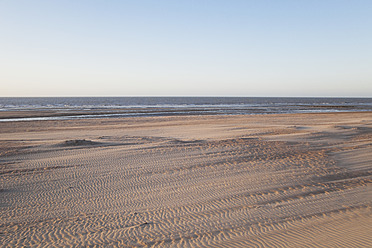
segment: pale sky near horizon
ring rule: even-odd
[[[291,96],[372,97],[372,0],[316,0],[310,1],[288,0],[198,0],[176,1],[172,0],[110,1],[40,1],[0,0],[0,96]]]

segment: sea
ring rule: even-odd
[[[138,117],[155,116],[198,115],[246,115],[269,114],[298,113],[352,112],[361,111],[372,111],[372,98],[322,98],[268,97],[2,97],[0,100],[0,121],[62,120],[71,119],[98,118]],[[7,115],[6,111],[32,111],[36,114],[27,117]]]

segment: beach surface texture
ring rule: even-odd
[[[0,122],[0,156],[1,199],[0,247],[294,247],[372,247],[372,112],[348,113],[287,114],[231,116],[191,116],[145,117],[44,121]]]

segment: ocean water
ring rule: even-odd
[[[142,116],[197,115],[241,115],[264,114],[292,113],[331,112],[372,111],[372,98],[277,98],[265,97],[261,98],[251,97],[41,97],[39,98],[0,98],[0,111],[40,111],[43,116],[36,116],[25,118],[17,118],[1,117],[0,121],[37,120],[50,120],[84,118],[102,118],[119,117]]]

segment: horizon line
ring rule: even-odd
[[[175,97],[180,98],[185,97],[195,97],[193,98],[202,97],[206,98],[209,97],[214,98],[218,97],[223,98],[372,98],[372,96],[266,96],[258,95],[260,96],[246,95],[245,96],[239,95],[100,95],[102,96],[96,95],[87,95],[83,96],[75,95],[60,95],[58,96],[0,96],[0,98],[105,98],[110,97],[114,98],[127,97],[144,97],[142,98],[149,97],[168,97],[170,98]]]

